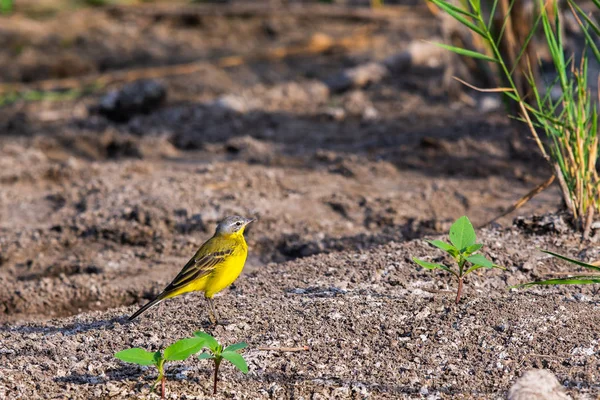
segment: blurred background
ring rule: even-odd
[[[213,230],[216,222],[230,213],[260,218],[247,234],[251,249],[249,271],[261,265],[335,251],[355,249],[445,232],[457,216],[467,214],[477,226],[501,214],[517,199],[548,178],[550,172],[525,129],[512,124],[498,94],[451,88],[453,75],[469,77],[469,65],[429,42],[443,42],[451,31],[432,7],[418,1],[342,1],[320,2],[298,1],[148,1],[4,0],[0,24],[0,318],[6,321],[64,316],[86,311],[140,303],[159,290]],[[554,185],[519,210],[525,215],[557,209],[561,200]],[[514,214],[497,220],[498,224],[510,224]]]

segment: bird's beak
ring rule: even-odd
[[[247,218],[245,222],[245,224],[246,226],[251,223],[257,221],[257,219],[253,218]]]

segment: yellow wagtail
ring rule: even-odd
[[[135,312],[128,320],[132,320],[145,311],[163,300],[194,291],[203,291],[209,306],[209,318],[212,324],[218,324],[218,317],[213,300],[213,296],[233,283],[241,273],[247,257],[247,246],[243,234],[247,225],[256,220],[235,216],[229,216],[218,224],[214,235],[202,245],[174,279],[158,296]]]

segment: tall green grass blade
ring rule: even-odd
[[[512,76],[520,61],[527,48],[537,29],[541,20],[541,15],[539,15],[526,38],[523,44],[519,53],[514,62],[514,64],[510,72]]]
[[[574,276],[570,277],[551,279],[540,281],[530,282],[509,287],[512,288],[525,288],[530,287],[536,285],[576,285],[591,284],[600,283],[600,276]]]
[[[489,16],[490,14],[490,17],[486,26],[487,30],[490,31],[493,23],[494,17],[497,7],[499,0],[494,0],[492,4],[491,10]]]
[[[455,14],[460,14],[477,20],[478,16],[466,10],[456,6],[446,1],[442,0],[429,0],[433,3],[454,17]]]
[[[515,0],[512,0],[509,5],[507,12],[504,18],[502,26],[495,43],[496,47],[499,47],[505,30],[508,23],[512,9],[515,3]],[[493,18],[493,14],[492,17],[490,18]]]
[[[561,259],[580,266],[597,271],[600,271],[600,267],[590,264],[574,259],[569,258],[560,254],[545,250],[541,250],[542,252],[553,256],[554,257]]]
[[[481,10],[481,7],[480,0],[469,0],[469,2],[475,13],[479,15]]]
[[[510,98],[516,102],[519,102],[521,100],[519,96],[516,94],[512,92],[504,92],[504,95],[508,96]]]
[[[568,86],[567,73],[567,66],[564,59],[564,54],[560,30],[560,23],[558,17],[555,20],[555,27],[553,28],[546,10],[544,4],[543,0],[540,0],[542,23],[544,29],[544,33],[548,46],[553,61],[557,72],[560,77],[560,82],[564,92]]]
[[[478,18],[477,16],[455,6],[445,1],[439,0],[430,0],[435,4],[455,19],[470,29],[474,32],[478,33],[482,37],[486,38],[485,32],[474,23],[467,18],[468,17],[477,20]]]
[[[453,46],[448,45],[441,43],[433,43],[436,45],[461,55],[473,58],[491,62],[496,63],[500,62],[494,58],[493,58],[481,53]]]
[[[572,11],[585,37],[587,45],[590,47],[596,59],[600,62],[600,52],[597,46],[595,40],[591,36],[588,30],[590,26],[597,36],[600,36],[600,27],[572,0],[568,0],[569,4],[576,10],[572,10]],[[578,11],[586,21],[588,26],[585,26],[581,20],[576,16]]]
[[[568,0],[569,5],[573,7],[586,21],[592,28],[596,34],[600,36],[600,27],[582,10],[578,4],[573,1],[575,0]],[[592,0],[596,5],[599,9],[600,7],[600,1],[598,0]],[[578,18],[577,22],[583,30],[584,26],[580,23],[582,22]],[[575,16],[577,17],[576,13]]]

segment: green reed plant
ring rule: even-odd
[[[463,0],[456,5],[446,0],[429,0],[467,28],[484,44],[485,50],[479,51],[443,44],[439,45],[458,54],[492,63],[501,80],[507,85],[490,91],[501,92],[518,105],[518,119],[526,123],[541,153],[548,162],[559,182],[565,205],[572,214],[576,226],[587,236],[595,213],[600,210],[599,188],[600,182],[596,169],[598,158],[598,123],[597,100],[591,96],[588,86],[588,57],[585,51],[579,60],[567,56],[562,36],[562,24],[557,1],[537,1],[538,10],[527,36],[520,45],[520,50],[514,59],[509,61],[500,48],[515,0],[511,0],[500,29],[492,29],[495,15],[502,0],[492,0],[489,17],[485,17],[480,0]],[[557,75],[556,79],[539,88],[535,70],[539,61],[529,59],[527,48],[540,26]],[[585,34],[587,46],[591,47],[594,55],[600,62],[600,53],[594,43],[593,35],[600,36],[600,29],[572,0],[568,0],[571,10],[581,25]],[[519,74],[525,77],[528,91],[518,87],[515,78]],[[560,89],[560,95],[554,98],[552,89],[557,85]],[[596,6],[600,7],[600,0],[593,0]],[[524,64],[528,67],[524,71],[518,67]],[[545,139],[539,138],[542,131]]]

